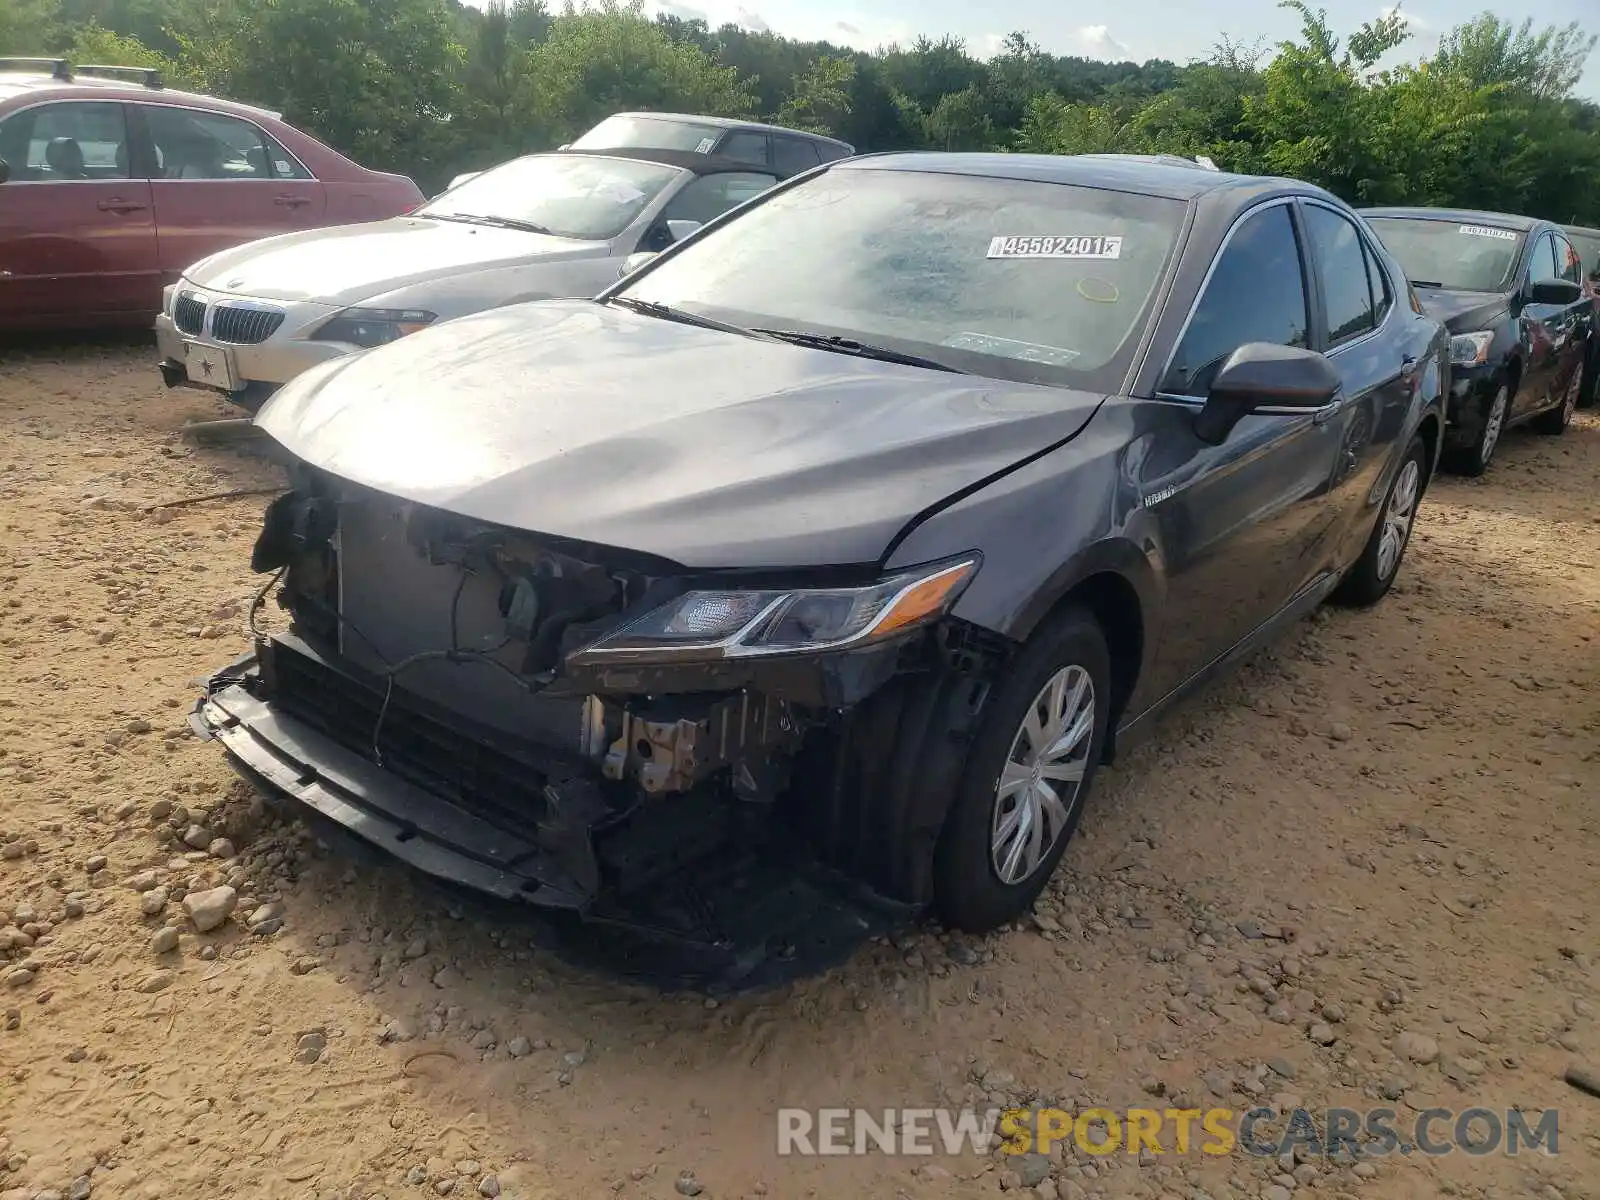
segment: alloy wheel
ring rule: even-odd
[[[1574,372],[1563,399],[1563,424],[1569,422],[1577,409],[1582,387],[1583,368],[1581,364]]]
[[[1508,403],[1508,392],[1505,386],[1501,386],[1495,394],[1485,421],[1480,456],[1484,464],[1489,461],[1496,447],[1504,422],[1505,414]]]
[[[1039,869],[1063,834],[1078,800],[1095,734],[1096,707],[1094,686],[1088,671],[1074,664],[1058,670],[1035,696],[1015,736],[996,788],[992,825],[991,862],[998,878],[1007,885],[1020,884]]]
[[[1378,548],[1377,566],[1379,579],[1387,580],[1397,568],[1409,537],[1420,494],[1421,472],[1416,458],[1408,458],[1396,480],[1383,515],[1383,525]]]

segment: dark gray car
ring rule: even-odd
[[[808,936],[844,882],[971,929],[988,929],[1025,911],[1054,869],[1080,817],[1097,768],[1189,688],[1329,597],[1371,605],[1393,582],[1440,446],[1448,342],[1359,217],[1332,196],[1303,184],[1148,163],[1009,155],[911,154],[856,158],[784,185],[663,253],[599,298],[498,308],[308,372],[279,392],[258,423],[298,465],[293,489],[270,507],[253,566],[277,573],[293,625],[214,678],[195,718],[245,770],[427,873],[491,893],[726,950],[736,964]],[[848,928],[867,928],[870,903],[855,902]]]

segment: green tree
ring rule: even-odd
[[[1543,100],[1561,100],[1571,95],[1596,44],[1596,36],[1583,33],[1576,21],[1562,28],[1550,26],[1534,34],[1530,17],[1516,28],[1487,12],[1450,31],[1442,39],[1431,65],[1436,73],[1459,80],[1468,87],[1500,86]]]
[[[554,19],[548,38],[529,52],[527,71],[529,109],[562,138],[578,134],[613,112],[631,109],[679,110],[714,115],[747,116],[754,110],[754,96],[748,84],[697,46],[674,41],[644,13],[642,0],[623,5],[613,0],[603,0],[598,8],[569,8]]]
[[[848,58],[824,56],[817,59],[795,85],[795,89],[774,116],[778,123],[794,128],[832,135],[839,129],[852,110],[850,89],[855,77],[855,63]]]
[[[246,6],[213,1],[188,33],[180,34],[181,63],[210,91],[279,108],[290,122],[307,129],[370,166],[405,170],[429,183],[437,183],[452,134],[448,125],[456,114],[463,49],[453,38],[452,16],[444,0],[259,0]]]
[[[971,151],[991,148],[997,142],[993,123],[987,112],[984,97],[979,87],[973,84],[960,91],[944,94],[927,114],[924,121],[928,141],[935,148],[948,151]]]

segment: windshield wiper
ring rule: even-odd
[[[795,330],[757,328],[752,331],[799,346],[950,373],[966,373],[955,367],[926,357],[910,354],[836,335],[827,335]]]
[[[660,302],[645,300],[629,296],[614,296],[602,301],[609,305],[615,305],[643,315],[748,337],[752,335],[752,331],[743,327],[727,323],[672,307]]]
[[[1412,279],[1411,282],[1414,286],[1430,288],[1443,288],[1444,284],[1438,281]]]
[[[460,213],[447,214],[422,212],[416,215],[432,217],[436,219],[447,220],[512,229],[550,236],[559,236],[549,229],[537,223],[510,218],[488,215]]]

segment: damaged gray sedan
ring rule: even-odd
[[[1137,161],[913,153],[850,159],[781,187],[668,251],[594,301],[544,301],[473,315],[307,372],[278,392],[257,420],[294,462],[292,489],[271,504],[253,558],[292,621],[211,681],[194,717],[246,773],[438,879],[750,961],[932,905],[953,926],[987,930],[1026,911],[1065,851],[1100,764],[1192,685],[1328,597],[1370,605],[1394,580],[1439,448],[1447,341],[1358,216],[1315,187]]]

